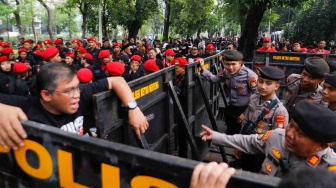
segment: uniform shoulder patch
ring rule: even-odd
[[[252,88],[256,88],[257,84],[256,81],[257,81],[255,77],[251,77],[250,79],[249,77],[250,87]]]
[[[272,130],[270,130],[266,132],[262,139],[263,141],[267,141],[272,132]]]
[[[275,157],[278,159],[279,159],[283,156],[282,155],[280,151],[276,149],[272,149],[272,153],[274,156]]]
[[[272,172],[272,166],[268,163],[265,164],[265,168],[268,172]]]
[[[278,128],[282,128],[283,129],[284,128],[286,116],[284,115],[276,115],[275,119],[276,121],[276,127]]]
[[[336,166],[329,166],[328,169],[328,171],[332,171],[332,172],[336,173]]]
[[[320,159],[321,158],[317,155],[315,154],[311,156],[307,161],[311,166],[315,167],[318,163]]]
[[[263,138],[264,134],[260,134],[257,136],[257,140],[261,140]]]

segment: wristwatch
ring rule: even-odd
[[[137,106],[137,105],[136,101],[130,101],[127,105],[127,110],[133,110],[138,107]]]

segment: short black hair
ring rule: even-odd
[[[77,71],[73,67],[68,65],[64,63],[48,63],[48,64],[41,66],[41,68],[37,75],[37,80],[36,78],[37,84],[37,93],[40,94],[42,90],[45,90],[52,91],[58,86],[59,82],[60,81],[67,80],[71,80],[77,75]]]

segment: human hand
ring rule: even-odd
[[[201,132],[200,135],[201,136],[203,141],[205,142],[209,140],[213,140],[212,139],[213,130],[212,130],[206,126],[204,125],[202,125],[202,128],[205,130]]]
[[[207,164],[202,163],[198,164],[194,169],[191,179],[190,186],[190,188],[225,188],[228,182],[231,177],[235,172],[235,169],[231,168],[230,169],[226,163],[222,163],[218,164],[216,162],[212,162]]]
[[[245,116],[243,112],[237,119],[237,123],[242,123],[242,121],[243,121]]]
[[[24,113],[20,108],[6,105],[2,104],[0,104],[0,144],[5,148],[11,147],[15,150],[18,149],[18,146],[22,147],[24,144],[23,139],[27,138],[27,135],[21,124],[20,120],[27,120],[27,116]]]
[[[138,139],[140,139],[140,133],[145,133],[149,126],[149,124],[146,118],[139,108],[138,106],[137,108],[136,108],[132,110],[128,110],[128,112],[129,122],[132,127],[134,130],[136,134]]]
[[[204,59],[200,58],[196,61],[199,61],[200,62],[200,66],[203,71],[205,69],[204,64]]]

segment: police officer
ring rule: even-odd
[[[227,108],[226,118],[227,130],[227,134],[231,135],[239,133],[241,129],[241,124],[243,117],[239,117],[246,109],[248,105],[249,99],[251,95],[257,92],[257,75],[251,70],[242,65],[243,56],[239,51],[228,50],[222,53],[224,59],[224,70],[218,75],[214,75],[209,71],[205,67],[204,62],[201,58],[200,62],[200,66],[202,70],[202,74],[206,79],[212,83],[225,82],[226,92],[229,96],[229,105]]]
[[[336,72],[332,72],[324,75],[325,81],[323,85],[322,96],[322,101],[324,102],[328,102],[328,108],[336,112]]]
[[[293,110],[293,118],[288,125],[285,130],[280,128],[272,130],[260,135],[256,134],[248,135],[235,135],[231,136],[213,131],[209,128],[203,125],[204,131],[200,133],[203,141],[210,140],[215,144],[228,147],[233,147],[250,154],[265,154],[265,159],[262,165],[260,172],[271,176],[283,177],[288,171],[305,167],[315,168],[320,167],[331,170],[336,169],[336,153],[326,144],[335,140],[336,140],[336,117],[334,112],[327,108],[319,104],[310,103],[306,99],[298,102]]]
[[[322,101],[322,88],[319,84],[324,81],[324,74],[329,72],[329,67],[327,63],[321,58],[317,57],[306,58],[304,69],[300,75],[296,74],[291,74],[287,79],[287,88],[285,106],[291,118],[293,114],[293,108],[298,101],[303,100],[308,100],[309,102],[320,103],[326,106],[327,104]]]
[[[254,132],[260,134],[266,133],[268,130],[272,130],[276,128],[284,129],[288,122],[288,113],[286,109],[276,96],[276,91],[279,89],[280,85],[279,81],[285,77],[284,73],[281,69],[274,67],[259,67],[258,70],[258,81],[257,83],[258,93],[252,95],[247,109],[245,112],[245,116],[241,127],[245,127],[250,125],[250,123],[254,123],[257,126],[254,128]],[[260,167],[265,157],[262,155],[249,155],[242,153],[241,158],[241,165],[242,169],[247,171],[258,172],[260,171]],[[260,121],[259,116],[262,116],[262,112],[267,106],[267,102],[275,104],[273,108],[269,109],[268,114],[264,113],[264,115]],[[239,158],[239,152],[236,152],[238,156],[235,157]],[[247,133],[242,132],[243,135]],[[257,122],[259,118],[260,122]]]

